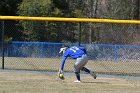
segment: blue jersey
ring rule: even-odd
[[[86,50],[85,49],[85,48],[78,46],[75,46],[68,48],[63,55],[62,63],[61,66],[61,70],[63,70],[65,62],[65,61],[67,58],[68,57],[72,57],[70,58],[76,59],[80,57],[82,57],[83,54],[87,54]]]

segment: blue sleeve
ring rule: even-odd
[[[64,69],[65,61],[69,55],[69,50],[67,49],[63,55],[62,61],[61,64],[61,70],[63,70]]]
[[[63,58],[61,64],[61,70],[63,70],[64,69],[65,61],[67,58],[68,57],[63,56]]]

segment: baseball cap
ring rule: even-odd
[[[62,46],[62,49],[61,47],[59,53],[64,53],[65,52],[68,47],[69,49],[69,46],[64,46],[66,45]]]

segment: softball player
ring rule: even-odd
[[[58,73],[59,76],[59,74],[63,74],[63,73],[65,62],[67,58],[68,57],[72,57],[70,58],[76,59],[76,61],[74,65],[74,72],[76,76],[77,80],[73,82],[77,82],[77,83],[81,82],[80,75],[80,70],[83,71],[84,71],[91,75],[91,77],[92,75],[95,80],[97,76],[96,77],[96,73],[90,70],[85,67],[84,67],[87,63],[88,62],[87,53],[85,49],[85,48],[78,46],[73,46],[71,47],[65,46],[61,48],[59,53],[63,52],[63,56],[60,69]]]

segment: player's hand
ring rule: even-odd
[[[58,75],[59,78],[63,80],[64,80],[64,77],[63,70],[59,70]]]
[[[58,73],[58,77],[60,74],[63,74],[63,70],[60,69]]]

